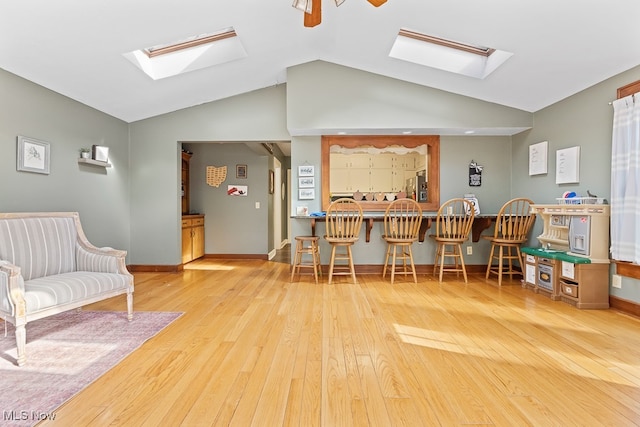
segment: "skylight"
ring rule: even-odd
[[[505,62],[513,53],[502,51],[496,49],[453,41],[408,30],[401,28],[388,56],[395,58],[438,69],[477,78],[483,79]]]
[[[247,55],[234,29],[230,27],[217,32],[191,37],[172,43],[145,48],[122,54],[129,60],[154,80],[160,79],[228,62],[246,57]]]

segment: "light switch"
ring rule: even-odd
[[[256,209],[260,209],[260,202],[255,202],[255,207]]]

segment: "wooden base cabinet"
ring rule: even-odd
[[[182,263],[185,264],[201,257],[205,255],[204,244],[204,215],[188,215],[182,217]]]
[[[559,285],[562,301],[574,305],[578,308],[583,309],[604,309],[609,307],[609,263],[574,264],[562,261],[559,279]]]
[[[594,263],[588,258],[571,255],[560,251],[546,251],[541,248],[534,248],[522,247],[522,251],[525,258],[525,279],[522,286],[555,300],[559,300],[582,309],[604,309],[609,307],[609,263]]]

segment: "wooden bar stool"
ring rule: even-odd
[[[532,211],[533,201],[527,198],[514,198],[503,205],[498,214],[493,236],[482,236],[491,242],[491,249],[485,277],[489,279],[490,274],[496,274],[498,279],[498,286],[501,286],[503,275],[509,274],[509,279],[513,281],[513,275],[517,274],[524,277],[525,271],[522,255],[519,247],[528,240],[528,235],[536,219],[536,213]],[[515,260],[519,264],[519,269],[515,269]],[[495,259],[498,264],[493,264]]]
[[[319,237],[313,236],[295,236],[296,244],[296,248],[291,276],[291,281],[293,281],[296,270],[299,276],[301,268],[312,268],[316,284],[318,283],[318,275],[322,275],[319,250]],[[309,259],[303,259],[304,254],[311,258]]]
[[[326,213],[326,234],[324,238],[331,246],[331,253],[329,267],[328,284],[331,284],[334,275],[351,275],[354,284],[357,282],[351,248],[358,240],[363,218],[363,211],[361,206],[357,201],[347,198],[341,198],[332,202],[329,206]],[[343,264],[336,265],[335,260],[346,261],[347,265]]]

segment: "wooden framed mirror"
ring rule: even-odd
[[[424,211],[437,211],[440,205],[439,196],[440,189],[439,182],[440,161],[439,156],[440,137],[436,135],[412,136],[322,136],[322,209],[326,211],[331,201],[341,197],[352,197],[358,199],[365,211],[384,211],[392,199],[400,193],[405,192],[407,197],[414,197],[420,204]]]

